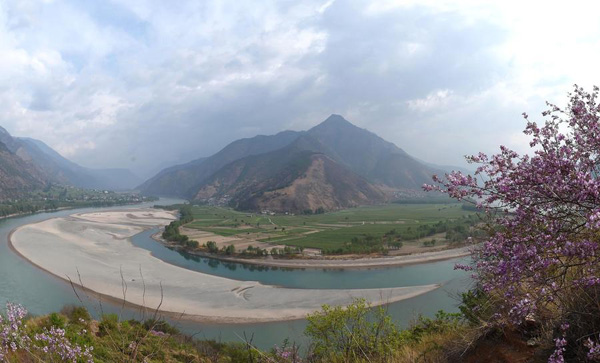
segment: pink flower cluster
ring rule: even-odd
[[[81,346],[72,344],[65,336],[65,331],[62,329],[51,327],[50,330],[35,335],[35,341],[43,343],[41,350],[45,353],[57,355],[64,362],[68,362],[77,363],[79,358],[82,358],[88,362],[93,363],[94,361],[91,353],[94,347],[86,347],[82,348]]]
[[[600,361],[600,344],[596,341],[594,341],[590,338],[588,338],[585,344],[589,351],[587,355],[588,360],[597,362]]]
[[[474,271],[474,277],[485,291],[503,294],[504,305],[500,316],[517,323],[530,314],[554,304],[574,286],[585,287],[600,285],[600,241],[598,233],[600,226],[600,108],[598,102],[599,90],[596,86],[591,94],[576,85],[565,110],[548,103],[549,109],[542,114],[546,119],[544,126],[531,122],[526,114],[527,125],[524,133],[531,137],[531,155],[520,155],[502,145],[498,154],[490,156],[482,153],[467,158],[469,162],[478,164],[474,176],[453,172],[442,178],[434,176],[435,185],[425,185],[423,189],[443,192],[454,198],[477,204],[492,220],[490,238],[473,250],[473,264],[462,268]],[[557,352],[565,349],[561,339],[557,344]],[[554,360],[560,362],[560,354]]]
[[[562,338],[556,338],[555,341],[555,350],[549,358],[548,363],[564,363],[564,356],[565,348],[567,344],[566,340],[563,336]]]
[[[25,331],[25,327],[23,321],[27,314],[26,309],[19,305],[8,303],[6,305],[6,317],[4,318],[0,314],[0,361],[3,361],[9,353],[28,347],[31,342]]]
[[[290,346],[286,340],[282,347],[275,346],[273,350],[273,354],[276,362],[283,363],[302,363],[303,361],[298,353],[298,347],[294,345]]]
[[[75,363],[82,359],[90,363],[94,363],[91,353],[93,347],[81,347],[70,342],[65,335],[65,330],[53,327],[43,333],[35,335],[35,345],[27,334],[24,320],[27,315],[27,310],[19,304],[6,303],[6,317],[4,318],[0,314],[0,361],[5,361],[9,353],[14,353],[20,350],[31,352],[38,351],[45,354],[55,355],[59,357],[62,361]]]

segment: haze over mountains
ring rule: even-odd
[[[122,190],[130,189],[140,183],[140,179],[127,169],[93,169],[83,167],[68,160],[41,141],[28,138],[19,138],[11,136],[4,128],[0,127],[0,183],[2,187],[0,191],[0,198],[18,197],[25,192],[40,188],[49,183],[74,186],[89,189],[99,189]]]
[[[339,115],[332,115],[323,122],[307,131],[286,131],[270,136],[258,136],[233,142],[214,155],[165,169],[139,187],[142,192],[146,194],[180,197],[217,204],[223,204],[246,210],[300,211],[320,209],[331,210],[360,205],[382,203],[398,192],[420,190],[422,184],[431,181],[431,175],[442,171],[417,160],[395,145],[364,129],[356,127]]]
[[[214,155],[165,169],[136,188],[146,195],[172,196],[245,210],[268,210],[280,212],[294,212],[341,209],[361,205],[384,203],[401,195],[420,193],[422,184],[431,181],[431,175],[445,173],[440,168],[414,158],[400,148],[365,129],[359,128],[338,115],[333,115],[308,131],[285,131],[269,136],[261,135],[232,142]],[[142,181],[127,169],[96,169],[86,168],[68,160],[44,143],[34,139],[13,137],[0,126],[0,199],[17,197],[26,192],[41,188],[49,183],[93,189],[125,190],[133,188]]]

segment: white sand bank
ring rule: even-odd
[[[459,248],[397,256],[381,257],[358,257],[353,259],[343,258],[322,258],[319,256],[309,259],[273,259],[272,257],[260,258],[242,258],[215,256],[219,259],[226,261],[276,267],[294,268],[359,269],[385,267],[394,267],[407,265],[418,264],[454,259],[467,256],[471,254],[471,246]],[[203,254],[209,256],[209,254]]]
[[[149,251],[133,246],[128,238],[149,227],[166,225],[175,218],[172,213],[151,209],[132,209],[132,210],[79,214],[64,218],[56,218],[18,228],[11,236],[11,242],[14,249],[32,263],[59,277],[78,282],[78,270],[85,287],[95,292],[118,299],[123,299],[122,276],[127,285],[125,300],[130,303],[151,308],[158,306],[161,298],[161,283],[164,299],[161,310],[165,312],[184,313],[186,318],[219,322],[253,322],[298,319],[321,308],[321,304],[346,305],[358,297],[366,298],[375,305],[407,299],[437,289],[439,285],[377,289],[349,289],[345,290],[325,289],[295,289],[270,286],[250,281],[238,281],[192,271],[166,263],[152,256]],[[144,297],[144,287],[140,270],[142,271],[146,292]]]

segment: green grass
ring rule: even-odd
[[[244,235],[258,232],[260,241],[287,245],[325,249],[339,248],[355,237],[370,235],[380,238],[394,228],[398,234],[409,235],[415,232],[420,226],[434,224],[439,222],[463,220],[475,214],[462,208],[462,204],[392,204],[380,206],[369,206],[316,215],[278,215],[272,216],[236,211],[232,209],[208,206],[197,206],[193,208],[194,221],[185,226],[223,236]],[[310,231],[316,231],[315,233],[303,234]]]
[[[415,204],[407,205],[391,204],[380,206],[368,206],[355,208],[329,213],[318,215],[276,216],[271,217],[274,223],[281,225],[298,225],[304,222],[308,225],[323,224],[337,224],[371,222],[379,222],[412,221],[416,220],[423,221],[437,221],[441,219],[447,219],[460,218],[464,215],[472,214],[472,212],[465,211],[461,208],[461,204]]]
[[[213,233],[222,236],[230,236],[242,234],[261,232],[263,229],[253,228],[240,229],[226,228],[220,228],[200,227],[200,228],[190,225],[185,226],[188,227],[198,229],[204,231]]]

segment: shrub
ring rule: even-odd
[[[48,317],[45,325],[47,328],[54,327],[64,329],[66,324],[66,318],[62,316],[57,313],[51,313]]]
[[[402,331],[400,335],[402,341],[410,343],[420,341],[425,336],[435,334],[444,333],[462,327],[463,316],[459,313],[447,313],[440,309],[436,314],[434,319],[428,318],[421,315],[416,320],[408,329]]]
[[[82,320],[88,322],[91,320],[91,316],[86,308],[82,306],[68,305],[61,309],[61,314],[65,315],[70,321],[74,322],[78,322]]]
[[[104,314],[100,322],[99,327],[99,332],[100,336],[103,336],[108,334],[112,331],[116,329],[119,323],[119,319],[117,315],[115,314]]]
[[[307,316],[308,323],[305,333],[312,341],[311,353],[312,359],[335,361],[352,361],[364,359],[368,360],[372,357],[382,358],[391,356],[400,343],[400,336],[397,328],[383,308],[378,308],[371,310],[371,306],[363,299],[359,299],[345,308],[324,305],[322,311]]]

